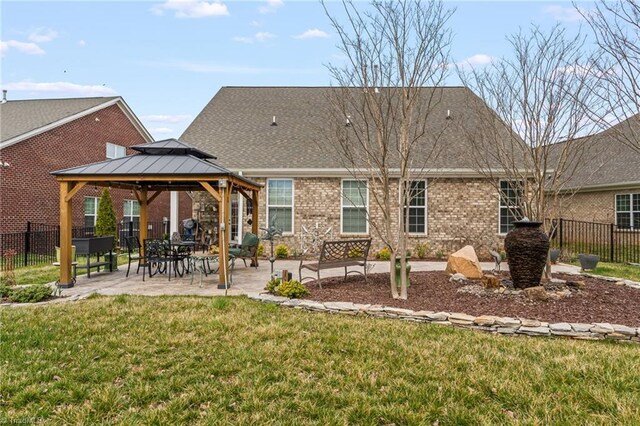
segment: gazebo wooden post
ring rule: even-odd
[[[220,208],[218,209],[219,215],[219,227],[220,225],[218,242],[219,250],[219,281],[220,285],[227,286],[227,273],[229,257],[228,252],[227,224],[228,210],[228,188],[222,185],[219,185],[220,189],[220,195],[221,199],[219,204]]]
[[[70,288],[74,286],[74,278],[71,272],[72,240],[72,198],[68,196],[73,188],[73,182],[63,181],[60,184],[60,247],[60,272],[59,287],[64,288]]]
[[[140,249],[141,256],[144,256],[144,242],[147,238],[148,230],[148,192],[146,188],[140,189],[140,197],[139,201],[140,205],[139,232],[141,246]]]
[[[258,236],[259,224],[258,197],[258,191],[254,189],[252,191],[252,233]],[[251,261],[256,263],[251,265],[256,267],[259,266],[257,256]]]

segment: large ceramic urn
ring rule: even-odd
[[[507,255],[509,268],[514,287],[522,289],[540,285],[540,281],[545,267],[549,248],[549,238],[540,227],[542,222],[524,221],[515,221],[514,228],[507,235],[505,239],[505,248]]]

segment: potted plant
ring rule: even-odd
[[[600,259],[600,256],[593,254],[579,254],[578,257],[582,270],[592,270],[596,268],[598,263]]]
[[[96,221],[95,234],[97,236],[113,236],[113,254],[110,259],[112,267],[112,270],[117,270],[117,237],[116,239],[117,230],[116,214],[112,202],[109,189],[105,188],[102,193],[99,204]]]
[[[555,264],[559,259],[561,254],[561,250],[557,249],[552,249],[550,250],[549,251],[549,255],[551,262]]]

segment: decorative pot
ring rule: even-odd
[[[549,250],[549,256],[552,263],[557,263],[558,259],[559,259],[561,254],[561,250],[557,249],[553,249]]]
[[[547,236],[540,227],[543,223],[530,221],[518,221],[514,223],[515,228],[508,233],[505,239],[505,249],[507,253],[507,259],[512,280],[515,288],[523,289],[540,285],[540,281],[545,267],[550,244]]]
[[[397,255],[395,265],[395,272],[396,284],[399,289],[401,286],[401,257]],[[407,257],[405,267],[406,271],[407,283],[407,287],[411,286],[410,285],[410,278],[411,265],[409,264],[409,260]]]
[[[600,259],[600,256],[592,254],[580,254],[579,253],[578,258],[580,262],[582,270],[591,270],[596,269],[598,263]]]

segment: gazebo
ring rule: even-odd
[[[219,203],[218,216],[219,229],[218,238],[220,262],[219,275],[220,283],[225,284],[228,276],[228,252],[227,245],[230,240],[230,195],[235,190],[252,203],[252,233],[258,234],[258,194],[262,185],[236,174],[213,162],[217,158],[175,139],[168,139],[131,147],[137,154],[52,172],[60,186],[60,274],[59,287],[64,288],[74,287],[74,280],[71,273],[72,235],[72,199],[85,185],[90,185],[131,190],[140,204],[140,240],[144,241],[147,236],[148,207],[163,191],[206,191]]]

